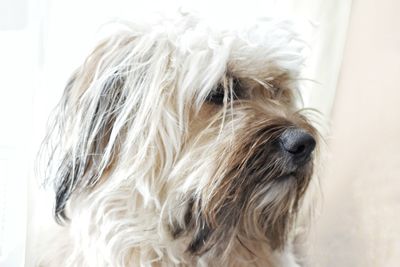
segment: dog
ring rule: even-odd
[[[165,19],[149,24],[127,23],[123,29],[102,41],[74,73],[67,84],[45,143],[47,158],[46,181],[54,187],[55,193],[54,217],[61,226],[47,246],[47,256],[43,256],[38,265],[44,266],[240,266],[294,267],[300,265],[295,245],[297,224],[306,193],[313,176],[319,133],[302,110],[299,90],[300,72],[303,66],[305,45],[288,21],[271,18],[258,19],[252,26],[218,29],[189,14],[181,14],[179,18]]]

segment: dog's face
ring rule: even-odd
[[[74,74],[65,91],[59,110],[54,136],[56,143],[50,163],[56,187],[56,218],[63,220],[87,197],[96,208],[92,213],[103,214],[102,220],[112,221],[110,206],[103,208],[108,203],[119,200],[119,210],[126,221],[140,221],[140,214],[153,214],[157,219],[144,216],[153,227],[161,227],[170,234],[166,238],[187,240],[187,252],[200,255],[216,247],[221,248],[234,241],[254,240],[268,243],[274,249],[283,247],[313,172],[313,156],[317,135],[316,131],[298,108],[297,80],[301,63],[301,44],[290,30],[286,22],[260,21],[258,25],[241,31],[214,31],[191,19],[185,18],[177,22],[167,22],[140,29],[130,29],[103,42]]]
[[[201,154],[192,159],[195,166],[190,172],[199,172],[198,179],[201,191],[188,189],[189,206],[185,216],[185,221],[175,226],[175,235],[179,236],[183,230],[194,229],[195,236],[189,246],[191,252],[201,254],[222,240],[227,241],[234,236],[240,239],[262,240],[269,243],[273,249],[283,246],[297,210],[299,202],[302,198],[311,179],[313,168],[312,153],[316,145],[316,131],[303,115],[293,107],[293,88],[287,87],[278,81],[263,84],[245,77],[239,78],[230,72],[208,95],[199,113],[193,112],[194,116],[190,121],[190,133],[187,142],[188,149],[199,149]]]

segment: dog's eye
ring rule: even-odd
[[[237,100],[239,97],[241,92],[240,91],[240,84],[238,80],[239,79],[232,79],[231,82],[232,92],[228,89],[224,88],[223,84],[219,84],[216,89],[212,90],[208,96],[207,95],[206,101],[217,105],[223,105],[225,96],[227,100],[228,103],[232,100]],[[227,94],[226,96],[224,95]]]
[[[222,105],[224,100],[225,95],[225,91],[222,85],[218,85],[218,87],[214,90],[212,90],[208,96],[207,95],[206,101],[217,105]]]

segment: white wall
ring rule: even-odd
[[[0,266],[23,266],[25,259],[25,243],[28,212],[27,207],[28,179],[31,167],[32,156],[31,152],[33,120],[32,107],[32,101],[35,87],[37,83],[37,63],[38,56],[37,44],[38,37],[37,33],[38,25],[30,16],[28,10],[32,10],[30,2],[26,0],[7,0],[0,2],[0,111],[0,245]]]

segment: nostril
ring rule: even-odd
[[[296,149],[292,152],[295,154],[302,153],[305,149],[305,145],[300,145],[299,147],[295,148]]]
[[[308,133],[305,130],[296,128],[291,128],[284,131],[280,137],[280,141],[282,149],[287,152],[297,157],[305,157],[309,156],[314,149],[316,144],[315,139]]]

